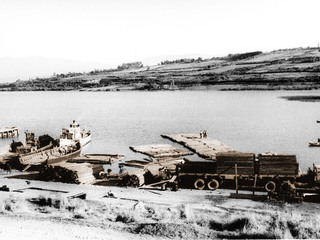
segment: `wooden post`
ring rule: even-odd
[[[255,174],[254,184],[254,188],[255,190],[257,179],[257,174]],[[255,195],[255,191],[253,191],[253,195]]]
[[[235,176],[236,190],[236,194],[238,194],[238,181],[237,168],[237,164],[235,164]]]

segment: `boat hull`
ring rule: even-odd
[[[320,147],[320,142],[309,142],[309,146],[312,147]]]
[[[81,150],[81,148],[66,154],[62,154],[61,152],[61,148],[56,147],[53,149],[45,150],[45,151],[32,154],[25,156],[21,156],[19,157],[19,161],[21,165],[34,165],[51,164],[69,160],[70,159],[80,156]]]

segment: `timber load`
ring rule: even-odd
[[[255,167],[255,154],[251,153],[233,152],[226,152],[224,153],[219,153],[216,155],[217,173],[220,174],[235,174],[235,165],[237,165],[237,174],[242,175],[254,175]]]
[[[76,163],[60,162],[62,163],[51,164],[44,166],[41,170],[39,174],[39,179],[47,181],[52,181],[65,183],[86,184],[93,184],[100,173],[104,171],[103,165],[85,163],[75,164]]]
[[[266,154],[262,154],[258,155],[258,163],[259,165],[258,169],[258,173],[261,175],[272,175],[270,174],[279,175],[297,175],[299,170],[299,165],[298,163],[295,155],[275,154],[270,155]]]

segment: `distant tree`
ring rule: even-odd
[[[118,70],[132,69],[133,67],[133,69],[142,68],[143,66],[142,62],[133,62],[131,63],[124,63],[120,66],[117,67]]]

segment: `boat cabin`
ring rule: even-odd
[[[14,152],[20,154],[25,154],[31,152],[36,151],[39,145],[39,142],[35,137],[34,133],[30,132],[25,132],[26,136],[25,144],[24,144],[21,142],[16,142],[13,140],[10,146],[11,148],[11,152]]]
[[[80,126],[74,119],[72,124],[70,124],[70,129],[63,128],[62,130],[62,134],[59,138],[72,140],[79,139],[82,137],[83,131],[80,130]]]

